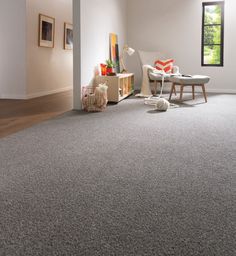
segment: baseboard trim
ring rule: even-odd
[[[5,99],[22,100],[32,99],[35,98],[45,96],[57,93],[68,91],[73,89],[73,87],[71,86],[67,86],[69,87],[66,87],[58,89],[48,91],[44,91],[30,94],[24,95],[5,94],[1,94],[0,97],[0,99]]]
[[[20,100],[25,100],[26,98],[26,96],[25,95],[21,95],[9,94],[4,94],[4,93],[0,95],[0,99],[5,99]]]
[[[224,94],[236,94],[236,90],[230,89],[213,89],[209,88],[209,90],[206,85],[206,92],[209,93]],[[185,89],[184,87],[184,92],[192,92],[191,88],[190,87],[186,87]],[[196,88],[195,91],[197,93],[201,93],[202,91],[203,90],[199,87],[200,88]],[[178,90],[177,90],[178,92],[180,91]]]
[[[236,89],[207,89],[206,87],[206,91],[210,93],[214,93],[225,94],[236,94]]]
[[[67,86],[69,87],[66,87],[58,89],[47,91],[40,92],[29,94],[26,96],[26,99],[30,99],[40,97],[49,95],[62,92],[68,91],[73,89],[73,87],[71,86]]]
[[[206,88],[206,92],[208,93],[225,94],[236,94],[236,89],[217,89],[207,88],[207,85]],[[164,89],[165,92],[169,93],[171,88],[170,86],[165,86]],[[185,87],[184,90],[184,92],[191,92],[191,88],[189,87]],[[202,92],[201,88],[200,87],[195,89],[196,92]],[[177,92],[179,92],[179,88],[177,86]],[[135,89],[136,91],[140,91],[140,89]]]
[[[0,95],[0,99],[12,99],[16,100],[17,99],[22,100],[35,98],[53,94],[68,91],[73,89],[74,88],[70,86],[62,88],[53,90],[40,92],[29,94],[25,96],[26,95],[2,94]],[[206,90],[208,93],[227,94],[236,94],[236,89],[216,89],[206,88]],[[185,92],[191,92],[191,89],[187,88],[186,88]],[[196,90],[196,92],[201,92],[201,90]],[[165,89],[167,89],[166,87]]]

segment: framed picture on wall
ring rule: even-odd
[[[55,19],[51,17],[41,14],[39,14],[39,46],[42,47],[54,48],[55,26]]]
[[[64,49],[67,50],[72,50],[73,48],[73,25],[69,23],[64,23]]]
[[[111,33],[110,32],[109,38],[110,36],[109,42],[110,40],[109,53],[110,51],[110,58],[116,65],[116,73],[120,73],[120,60],[119,51],[118,38],[117,34]]]

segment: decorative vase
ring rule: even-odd
[[[101,70],[101,75],[104,76],[107,74],[107,65],[105,64],[100,64]]]
[[[113,72],[113,68],[107,67],[106,70],[107,75]]]

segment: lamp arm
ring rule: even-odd
[[[124,73],[122,72],[127,72],[126,67],[124,63],[124,55],[125,49],[123,49],[122,54],[120,56],[120,65],[121,63],[122,71],[120,72]]]

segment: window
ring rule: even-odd
[[[202,31],[202,66],[223,66],[224,46],[224,1],[218,2],[211,2],[203,3],[203,10]]]

